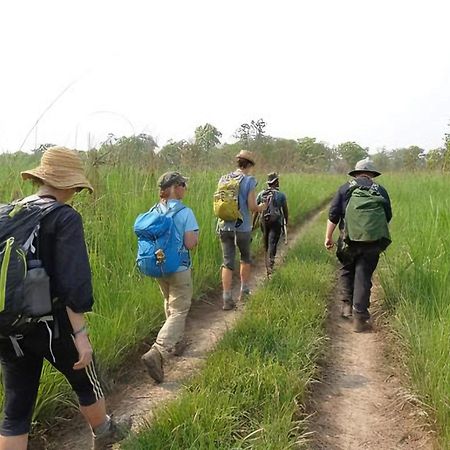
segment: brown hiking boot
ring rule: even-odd
[[[98,435],[93,435],[93,441],[92,450],[103,450],[112,449],[112,445],[124,439],[128,435],[131,428],[131,421],[129,418],[119,422],[116,422],[112,419],[110,419],[109,426],[108,430]]]
[[[148,352],[142,355],[141,359],[146,368],[148,373],[157,383],[161,383],[164,379],[163,360],[162,356],[157,348],[152,347]]]
[[[366,332],[372,331],[372,326],[365,319],[358,317],[354,317],[353,322],[353,331],[357,333]]]
[[[236,305],[234,301],[231,299],[224,299],[222,309],[225,310],[231,310],[235,309]]]
[[[351,304],[347,302],[343,302],[341,308],[341,316],[344,318],[348,319],[352,317],[352,306]]]

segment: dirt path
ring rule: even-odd
[[[176,397],[184,382],[200,370],[203,362],[209,353],[227,330],[231,328],[243,309],[243,305],[239,303],[236,311],[222,311],[222,291],[219,289],[194,301],[187,320],[185,335],[189,344],[182,357],[173,358],[165,368],[165,381],[159,385],[154,383],[145,371],[140,362],[140,355],[150,347],[143,348],[141,352],[129,360],[127,366],[134,369],[126,370],[116,383],[113,395],[107,395],[107,401],[108,411],[113,413],[116,418],[125,417],[131,417],[133,422],[133,429],[137,430],[142,424],[151,420],[153,410],[159,405]],[[78,414],[66,424],[57,426],[48,432],[34,438],[31,445],[32,450],[81,450],[90,449],[91,436],[89,428]],[[318,217],[318,213],[312,215],[305,223],[289,236],[289,244],[285,245],[282,238],[279,243],[276,267],[280,265],[287,251],[301,236],[306,228],[310,224]],[[251,288],[255,290],[264,282],[266,271],[262,254],[256,260],[253,269]],[[235,280],[234,285],[233,298],[238,298],[239,282]]]
[[[338,305],[332,302],[328,326],[328,334],[330,341],[330,348],[322,369],[322,381],[315,386],[311,395],[312,401],[309,412],[313,415],[310,421],[313,435],[310,448],[316,450],[357,450],[361,449],[380,450],[433,449],[433,435],[424,425],[425,421],[424,412],[410,402],[411,397],[403,387],[397,376],[398,370],[392,358],[388,358],[389,347],[386,334],[378,320],[372,333],[354,333],[351,328],[351,322],[340,317]],[[376,304],[377,289],[374,294]]]

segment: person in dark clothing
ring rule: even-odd
[[[91,274],[80,214],[67,204],[77,192],[86,189],[92,192],[93,188],[85,176],[80,156],[77,152],[63,147],[52,147],[43,154],[39,167],[21,173],[23,179],[31,179],[38,185],[37,194],[20,201],[24,203],[44,199],[59,202],[59,207],[52,210],[41,220],[39,233],[36,244],[39,250],[39,256],[50,280],[50,294],[53,301],[52,322],[37,322],[24,336],[0,337],[0,357],[4,390],[4,413],[0,431],[0,450],[26,450],[32,415],[38,392],[43,360],[46,359],[65,376],[77,395],[81,412],[91,427],[93,435],[92,449],[106,449],[123,438],[126,430],[113,421],[106,413],[104,395],[97,375],[85,317],[85,313],[91,311],[93,304]]]
[[[370,317],[369,311],[372,282],[372,276],[377,266],[380,253],[384,249],[380,241],[362,242],[344,242],[343,235],[345,224],[345,213],[350,196],[349,195],[350,181],[339,188],[331,203],[329,211],[324,245],[328,250],[334,246],[333,235],[334,230],[338,225],[340,233],[337,245],[337,256],[341,263],[339,271],[339,299],[342,303],[341,310],[343,318],[353,318],[355,332],[370,330],[370,326],[367,321]],[[367,159],[357,162],[354,170],[349,172],[359,186],[364,186],[368,188],[374,185],[373,178],[382,174],[374,168],[373,162]],[[386,189],[377,184],[379,192],[384,199],[383,207],[388,224],[392,218],[392,212],[390,199]]]
[[[278,243],[281,235],[288,222],[288,208],[286,195],[279,190],[279,177],[277,173],[273,172],[268,174],[267,185],[267,189],[260,192],[257,196],[257,203],[263,203],[269,200],[269,206],[265,213],[259,213],[260,217],[261,231],[262,229],[265,252],[265,260],[267,275],[269,279],[273,272]]]

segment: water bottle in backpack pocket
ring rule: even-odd
[[[28,268],[23,287],[23,303],[22,310],[25,315],[32,317],[39,317],[51,314],[52,310],[52,304],[50,290],[50,280],[41,260],[32,260],[28,261]]]

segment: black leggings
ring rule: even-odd
[[[0,430],[0,434],[4,436],[15,436],[29,433],[33,411],[37,396],[42,367],[44,358],[48,360],[54,367],[64,375],[78,396],[80,406],[90,406],[104,396],[93,363],[84,369],[78,370],[73,369],[74,363],[78,361],[78,354],[72,336],[65,326],[61,326],[59,339],[52,339],[51,350],[48,330],[44,323],[39,323],[34,330],[18,341],[25,356],[19,357],[16,354],[9,338],[0,338],[0,357],[4,389],[4,417]]]

